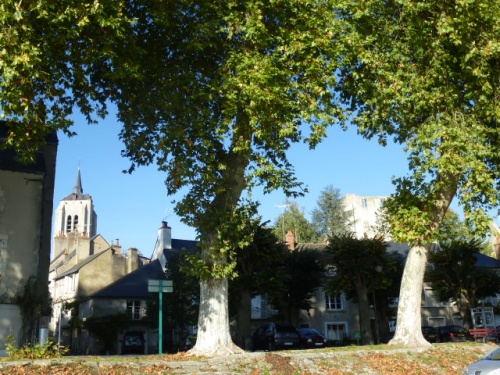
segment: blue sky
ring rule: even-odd
[[[172,237],[180,239],[196,239],[196,230],[183,224],[173,212],[172,197],[167,196],[164,182],[167,176],[153,165],[139,168],[131,174],[121,173],[131,165],[119,152],[124,148],[118,137],[120,126],[113,115],[95,125],[88,125],[82,117],[76,115],[73,130],[79,134],[71,138],[59,133],[59,142],[54,200],[54,212],[60,200],[72,192],[79,167],[81,171],[83,191],[93,197],[95,209],[98,216],[97,231],[110,242],[118,239],[123,248],[136,247],[145,256],[151,256],[155,245],[157,232],[162,220],[166,220],[172,229]],[[309,150],[307,146],[299,144],[293,145],[289,155],[298,178],[307,185],[309,191],[306,196],[296,200],[307,216],[315,207],[320,192],[329,184],[339,189],[342,195],[350,193],[365,196],[389,195],[395,191],[390,179],[394,176],[398,177],[407,174],[407,160],[401,146],[392,144],[382,148],[375,140],[368,141],[357,135],[355,128],[344,132],[338,127],[331,127],[327,138],[314,150]],[[255,191],[253,197],[260,202],[260,213],[264,220],[274,221],[283,209],[279,207],[286,199],[284,194],[278,191],[268,195]]]

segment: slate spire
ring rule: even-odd
[[[73,194],[78,195],[83,194],[83,190],[81,180],[81,175],[80,168],[78,168],[78,170],[76,182],[73,190]]]

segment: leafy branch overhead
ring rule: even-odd
[[[43,145],[48,134],[61,130],[70,135],[74,134],[70,128],[73,123],[71,116],[76,107],[92,123],[99,117],[104,117],[107,111],[107,101],[110,95],[109,87],[104,86],[104,82],[111,69],[112,61],[118,57],[113,46],[117,40],[123,37],[125,29],[132,20],[125,15],[122,1],[106,0],[102,1],[86,0],[75,2],[65,0],[57,1],[29,1],[3,0],[0,9],[0,46],[0,120],[6,120],[9,128],[9,133],[5,145],[13,147],[24,161],[33,161],[35,152]],[[119,75],[123,74],[116,70],[114,74]]]
[[[467,213],[467,218],[480,231],[486,230],[488,222],[485,213],[498,204],[499,149],[500,145],[498,132],[500,64],[499,5],[497,1],[486,1],[459,2],[450,8],[447,2],[405,1],[389,6],[384,2],[342,2],[346,34],[350,44],[349,52],[356,56],[356,64],[348,65],[342,70],[340,90],[350,102],[353,113],[353,121],[365,137],[378,137],[383,145],[390,136],[405,146],[409,156],[410,176],[395,179],[396,188],[395,201],[390,207],[394,223],[394,234],[400,242],[423,243],[433,240],[436,229],[455,195]]]

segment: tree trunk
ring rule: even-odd
[[[229,326],[228,295],[228,282],[227,278],[214,278],[212,277],[207,280],[200,281],[200,303],[198,323],[198,329],[196,345],[189,352],[190,355],[208,356],[222,356],[231,354],[242,353],[241,349],[233,343],[230,333]]]
[[[368,295],[369,290],[365,284],[365,283],[360,280],[356,281],[356,289],[358,298],[359,314],[359,320],[362,343],[365,345],[369,345],[374,343],[373,338],[370,321],[370,307]]]
[[[252,334],[251,329],[251,294],[248,289],[240,290],[240,300],[237,313],[237,342],[240,347],[245,349],[251,349],[246,347],[246,340],[250,340]]]
[[[469,329],[473,328],[473,324],[471,311],[472,307],[471,302],[475,300],[475,294],[472,292],[468,293],[462,290],[460,299],[457,304],[464,324],[464,328],[468,330]]]
[[[394,337],[388,344],[393,345],[409,347],[415,347],[430,346],[431,344],[425,340],[422,334],[421,327],[421,304],[424,274],[427,262],[428,251],[428,247],[422,246],[413,246],[408,255],[402,278],[398,307],[396,331]]]

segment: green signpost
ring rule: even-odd
[[[159,316],[158,349],[158,354],[162,356],[162,348],[163,334],[162,329],[163,331],[162,323],[163,319],[162,315],[163,293],[173,293],[173,280],[166,280],[160,279],[158,280],[148,280],[148,292],[159,292]]]

